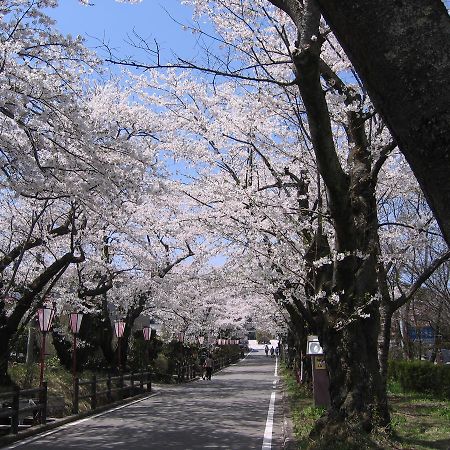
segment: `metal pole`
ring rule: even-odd
[[[73,338],[73,353],[72,357],[73,361],[73,378],[75,381],[76,375],[76,345],[77,335],[78,334],[74,333]]]
[[[44,366],[45,362],[45,341],[46,333],[44,332],[42,332],[42,336],[41,355],[41,359],[40,364],[41,362],[40,373],[40,387],[44,386],[43,385]]]
[[[34,359],[33,356],[33,327],[30,323],[28,329],[27,347],[26,358],[26,362],[27,366],[32,364]]]
[[[122,338],[118,337],[118,365],[119,373],[123,372],[122,371],[121,364],[121,339]]]

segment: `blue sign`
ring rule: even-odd
[[[427,326],[425,327],[416,328],[414,327],[408,327],[408,336],[411,341],[421,341],[425,343],[434,343],[435,339],[435,334],[434,330],[431,326]]]

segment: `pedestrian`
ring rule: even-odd
[[[279,355],[279,348],[278,345],[275,349],[275,354],[277,358]]]
[[[269,349],[267,343],[265,346],[265,352],[267,358],[269,351]]]
[[[275,352],[273,345],[270,350],[270,353],[271,357],[274,357],[275,355],[274,356]]]
[[[213,367],[213,361],[210,354],[209,353],[205,360],[204,364],[205,374],[207,380],[211,380],[212,373]]]

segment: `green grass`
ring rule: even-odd
[[[375,448],[390,450],[398,449],[419,450],[441,449],[450,450],[450,401],[444,401],[425,394],[408,392],[404,393],[398,383],[390,382],[388,389],[389,400],[393,433],[391,437],[384,432],[374,433],[372,437]],[[323,409],[313,407],[312,391],[306,386],[298,385],[292,372],[284,368],[281,371],[285,387],[288,393],[295,437],[298,443],[298,450],[304,450],[310,448],[320,448],[320,442],[314,442],[309,438],[309,434],[313,427],[316,420],[321,416]],[[333,446],[333,450],[341,449],[337,443]]]
[[[288,393],[290,410],[292,417],[294,435],[299,445],[299,449],[306,449],[312,442],[309,435],[316,421],[324,412],[324,408],[318,408],[313,406],[312,391],[308,385],[302,385],[298,384],[292,372],[282,366],[281,373],[283,379],[284,385]]]
[[[450,447],[450,402],[437,399],[422,394],[412,393],[390,395],[391,418],[393,429],[398,438],[400,448],[404,448],[421,450],[428,449],[437,449],[448,450]]]

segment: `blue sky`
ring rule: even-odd
[[[172,20],[169,15],[179,22],[186,23],[191,22],[192,9],[180,4],[180,0],[144,0],[138,4],[117,3],[113,0],[91,0],[92,6],[84,6],[77,0],[60,0],[59,8],[46,10],[57,22],[57,28],[62,32],[85,37],[87,46],[94,47],[99,46],[99,39],[104,40],[112,46],[123,56],[133,55],[136,51],[126,44],[127,35],[131,35],[134,28],[137,33],[151,42],[156,39],[164,52],[168,57],[172,50],[181,55],[192,55],[195,39],[189,32],[183,31],[181,26]]]

